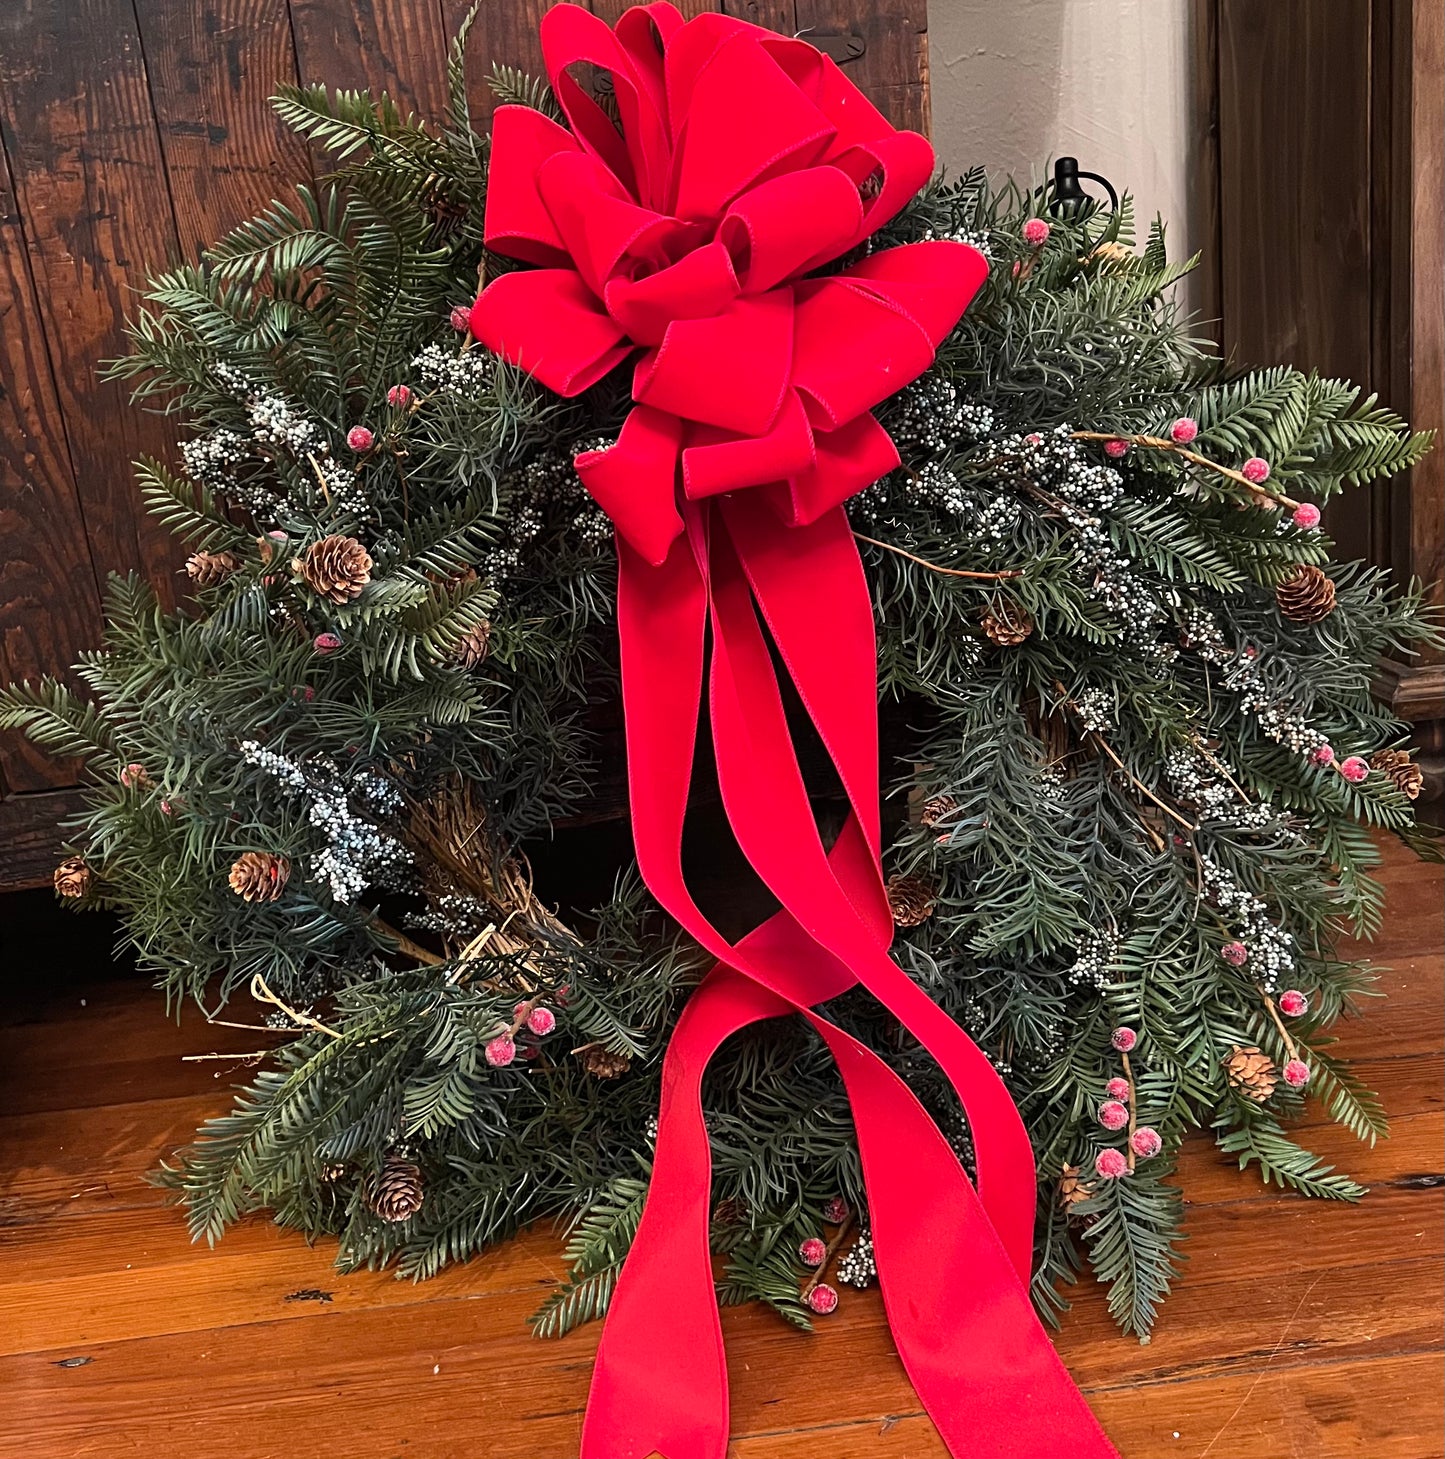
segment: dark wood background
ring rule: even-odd
[[[124,351],[123,320],[148,274],[184,258],[312,171],[314,158],[274,120],[266,101],[279,81],[387,89],[403,107],[434,118],[442,112],[445,50],[465,0],[0,0],[0,679],[61,672],[99,636],[101,587],[109,571],[142,570],[169,602],[177,593],[175,545],[139,511],[128,463],[174,446],[169,423],[129,407],[126,386],[99,381],[97,364]],[[1362,380],[1422,425],[1441,421],[1442,12],[1436,0],[1196,0],[1195,44],[1203,142],[1198,181],[1208,206],[1206,308],[1221,317],[1221,341],[1242,360],[1291,360]],[[926,0],[681,0],[684,11],[717,8],[822,42],[854,34],[865,42],[848,71],[897,124],[928,129]],[[1410,480],[1382,486],[1331,517],[1343,552],[1438,580],[1445,455],[1438,454]],[[51,763],[13,736],[0,736],[0,888],[47,878],[62,815],[77,805],[72,767]],[[484,115],[491,103],[482,80],[492,57],[540,72],[536,22],[552,0],[489,0],[473,38],[475,101]],[[1445,667],[1386,665],[1382,687],[1416,720],[1438,758]],[[591,9],[611,20],[630,0],[590,0]]]
[[[467,7],[464,0],[0,0],[0,658],[0,679],[19,680],[64,671],[101,632],[101,589],[109,572],[140,569],[170,603],[178,590],[176,546],[140,511],[128,464],[139,455],[173,450],[170,423],[129,407],[127,385],[98,380],[97,365],[124,352],[123,320],[149,273],[195,256],[207,242],[313,173],[312,155],[274,119],[267,101],[278,83],[321,80],[333,86],[386,89],[404,109],[435,119],[444,113],[446,47]],[[926,0],[679,0],[685,13],[719,8],[774,29],[819,40],[856,34],[866,43],[849,72],[896,123],[927,131]],[[0,735],[0,888],[48,879],[61,816],[77,806],[74,769],[45,760],[17,735]],[[552,0],[489,0],[473,32],[474,102],[484,119],[493,104],[483,79],[493,58],[542,73],[536,26]],[[612,21],[629,0],[589,0],[591,10]]]

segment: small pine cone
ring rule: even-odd
[[[1336,590],[1334,582],[1320,567],[1313,565],[1300,565],[1293,574],[1276,588],[1276,599],[1280,612],[1287,618],[1297,623],[1308,624],[1319,622],[1332,612],[1336,603]]]
[[[1013,647],[1022,643],[1033,633],[1035,625],[1031,615],[1019,604],[1009,599],[1003,599],[996,605],[985,610],[980,617],[980,625],[986,637],[994,644],[1001,647]]]
[[[291,866],[287,858],[267,852],[250,851],[241,854],[231,867],[228,879],[231,889],[248,902],[265,902],[277,900],[284,889],[290,874]]]
[[[919,925],[932,915],[937,899],[935,889],[919,877],[896,874],[889,878],[887,885],[887,895],[895,926],[902,928],[911,928]]]
[[[1420,766],[1412,760],[1408,751],[1396,749],[1378,751],[1369,758],[1371,768],[1387,777],[1401,794],[1411,801],[1418,799],[1424,784],[1424,776]]]
[[[357,598],[369,582],[373,560],[361,543],[355,539],[341,534],[333,534],[311,544],[302,556],[295,559],[294,568],[310,588],[319,596],[337,604],[345,604]]]
[[[744,1202],[734,1197],[728,1197],[718,1202],[713,1214],[713,1223],[720,1227],[732,1227],[740,1225],[747,1215],[747,1209]]]
[[[1252,1101],[1261,1104],[1269,1100],[1277,1087],[1278,1071],[1270,1058],[1257,1046],[1235,1046],[1225,1061],[1225,1073],[1230,1086]]]
[[[393,1223],[404,1222],[417,1212],[423,1203],[424,1190],[421,1170],[416,1164],[399,1156],[387,1156],[381,1172],[372,1185],[369,1202],[373,1212],[383,1220]]]
[[[585,1071],[597,1079],[608,1080],[617,1078],[628,1072],[631,1066],[631,1059],[625,1054],[613,1053],[600,1044],[593,1044],[578,1050],[577,1055]]]
[[[924,829],[930,829],[954,813],[958,808],[958,803],[953,797],[946,795],[939,795],[930,798],[924,804],[919,818],[920,824]]]
[[[63,898],[76,899],[83,897],[89,892],[93,881],[93,871],[82,857],[74,856],[66,859],[57,866],[53,875],[53,883],[56,893]]]
[[[470,669],[481,663],[488,654],[491,631],[490,622],[483,621],[467,632],[457,644],[452,653],[452,663],[463,669]]]
[[[229,551],[214,552],[198,551],[186,559],[185,570],[192,583],[199,588],[212,587],[222,582],[236,571],[240,565],[239,559]]]
[[[1058,1193],[1060,1204],[1072,1220],[1075,1214],[1073,1208],[1088,1200],[1093,1193],[1080,1167],[1066,1163],[1063,1167],[1059,1182]]]

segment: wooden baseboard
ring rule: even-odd
[[[1391,707],[1401,718],[1415,724],[1445,718],[1445,663],[1412,664],[1385,658],[1377,666],[1373,685],[1376,696]]]
[[[73,787],[60,790],[13,795],[0,800],[0,892],[17,890],[49,884],[59,855],[63,837],[61,823],[84,807],[81,789]]]

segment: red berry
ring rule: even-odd
[[[1282,1073],[1287,1084],[1296,1089],[1305,1087],[1309,1083],[1311,1072],[1309,1067],[1304,1061],[1297,1059],[1291,1059],[1284,1067]]]
[[[333,653],[342,646],[342,641],[339,636],[331,632],[324,632],[315,636],[313,640],[313,650],[320,655],[327,655]]]
[[[356,425],[349,430],[346,438],[348,447],[355,452],[364,452],[370,449],[374,441],[374,435],[370,429],[362,425]]]
[[[410,404],[412,397],[412,392],[406,384],[394,384],[387,392],[387,402],[394,407],[404,409]]]
[[[813,1268],[821,1266],[826,1258],[827,1252],[826,1244],[820,1238],[815,1237],[804,1240],[799,1246],[799,1257],[806,1266]]]
[[[531,1010],[527,1017],[526,1022],[528,1029],[533,1033],[539,1036],[545,1036],[551,1033],[556,1027],[556,1017],[548,1007],[538,1005]]]
[[[501,1068],[511,1064],[516,1056],[516,1045],[510,1036],[503,1034],[492,1039],[486,1044],[484,1052],[487,1063],[495,1068]]]
[[[1127,440],[1116,438],[1105,442],[1103,448],[1106,455],[1112,459],[1119,459],[1126,455],[1130,448],[1130,444]]]
[[[470,313],[468,309],[459,305],[453,307],[450,312],[449,319],[452,328],[459,333],[467,332],[470,328]]]
[[[1197,421],[1190,417],[1185,416],[1177,419],[1170,426],[1169,433],[1171,440],[1178,444],[1189,444],[1197,438],[1199,429]]]
[[[1256,456],[1246,459],[1241,468],[1241,473],[1249,483],[1259,485],[1269,478],[1271,469],[1267,460]]]
[[[817,1315],[829,1315],[837,1309],[839,1296],[836,1290],[826,1283],[818,1283],[808,1294],[807,1305]]]
[[[1131,1138],[1131,1146],[1135,1154],[1142,1159],[1150,1159],[1159,1154],[1163,1144],[1162,1139],[1156,1130],[1150,1127],[1141,1127],[1136,1130]]]
[[[1369,767],[1367,762],[1359,756],[1349,756],[1339,764],[1339,771],[1346,781],[1353,784],[1357,784],[1364,781],[1369,776]]]
[[[1295,989],[1289,989],[1280,994],[1278,1001],[1278,1007],[1283,1014],[1290,1017],[1297,1017],[1307,1013],[1309,1006],[1308,999],[1304,993]]]
[[[1098,1118],[1101,1125],[1108,1130],[1115,1131],[1123,1128],[1128,1122],[1128,1110],[1122,1102],[1115,1100],[1107,1100],[1099,1107]]]
[[[1316,748],[1311,755],[1312,762],[1318,766],[1327,767],[1333,764],[1335,760],[1335,753],[1331,745],[1325,743]]]
[[[1049,237],[1051,231],[1049,223],[1041,218],[1030,218],[1023,226],[1022,235],[1025,241],[1030,247],[1037,248],[1042,247]]]
[[[1110,1099],[1128,1102],[1130,1095],[1130,1087],[1127,1079],[1120,1077],[1110,1078],[1106,1085],[1106,1094]]]
[[[1315,529],[1319,526],[1321,519],[1320,509],[1312,503],[1301,503],[1294,511],[1292,515],[1292,522],[1299,528],[1306,531]]]
[[[1245,945],[1237,941],[1233,941],[1224,945],[1221,949],[1221,955],[1225,961],[1236,967],[1242,966],[1249,960],[1249,952]]]
[[[829,1224],[837,1225],[846,1221],[849,1215],[849,1208],[845,1200],[840,1196],[835,1196],[828,1201],[823,1208],[822,1219]]]
[[[1112,1046],[1119,1052],[1128,1053],[1134,1049],[1138,1041],[1138,1036],[1135,1030],[1126,1026],[1122,1026],[1115,1029],[1111,1035]]]
[[[1120,1151],[1113,1148],[1105,1148],[1096,1156],[1094,1167],[1097,1174],[1104,1179],[1115,1179],[1125,1175],[1128,1169],[1127,1157]]]

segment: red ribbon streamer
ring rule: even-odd
[[[538,266],[495,279],[474,305],[471,328],[482,342],[563,395],[577,394],[634,354],[633,407],[614,446],[577,457],[577,471],[618,531],[620,635],[634,841],[643,878],[659,901],[718,961],[682,1012],[665,1059],[654,1169],[645,1211],[603,1331],[583,1435],[582,1459],[723,1459],[728,1433],[726,1369],[709,1250],[710,1148],[699,1093],[708,1060],[729,1035],[759,1019],[800,1013],[827,1043],[846,1081],[863,1165],[880,1286],[897,1348],[920,1399],[956,1458],[1035,1459],[1064,1447],[1084,1459],[1115,1455],[1035,1317],[1028,1294],[1035,1198],[1033,1149],[1007,1090],[979,1048],[887,955],[893,929],[880,869],[876,649],[870,595],[841,503],[898,464],[896,448],[870,410],[923,373],[987,273],[982,257],[962,244],[933,241],[882,251],[823,279],[805,276],[862,244],[929,179],[934,154],[922,136],[893,129],[827,57],[808,45],[714,13],[686,23],[670,3],[628,8],[614,31],[577,5],[550,9],[540,29],[548,74],[571,131],[524,107],[497,110],[485,221],[488,247]],[[724,807],[739,845],[783,909],[734,946],[699,911],[683,879],[680,847],[706,670],[711,731]],[[941,1132],[905,1084],[874,1054],[812,1009],[860,982],[936,1057],[967,1111],[978,1163],[976,1191]],[[785,718],[764,624],[840,776],[852,813],[830,852],[821,844]],[[620,130],[568,71],[583,62],[611,73]]]

